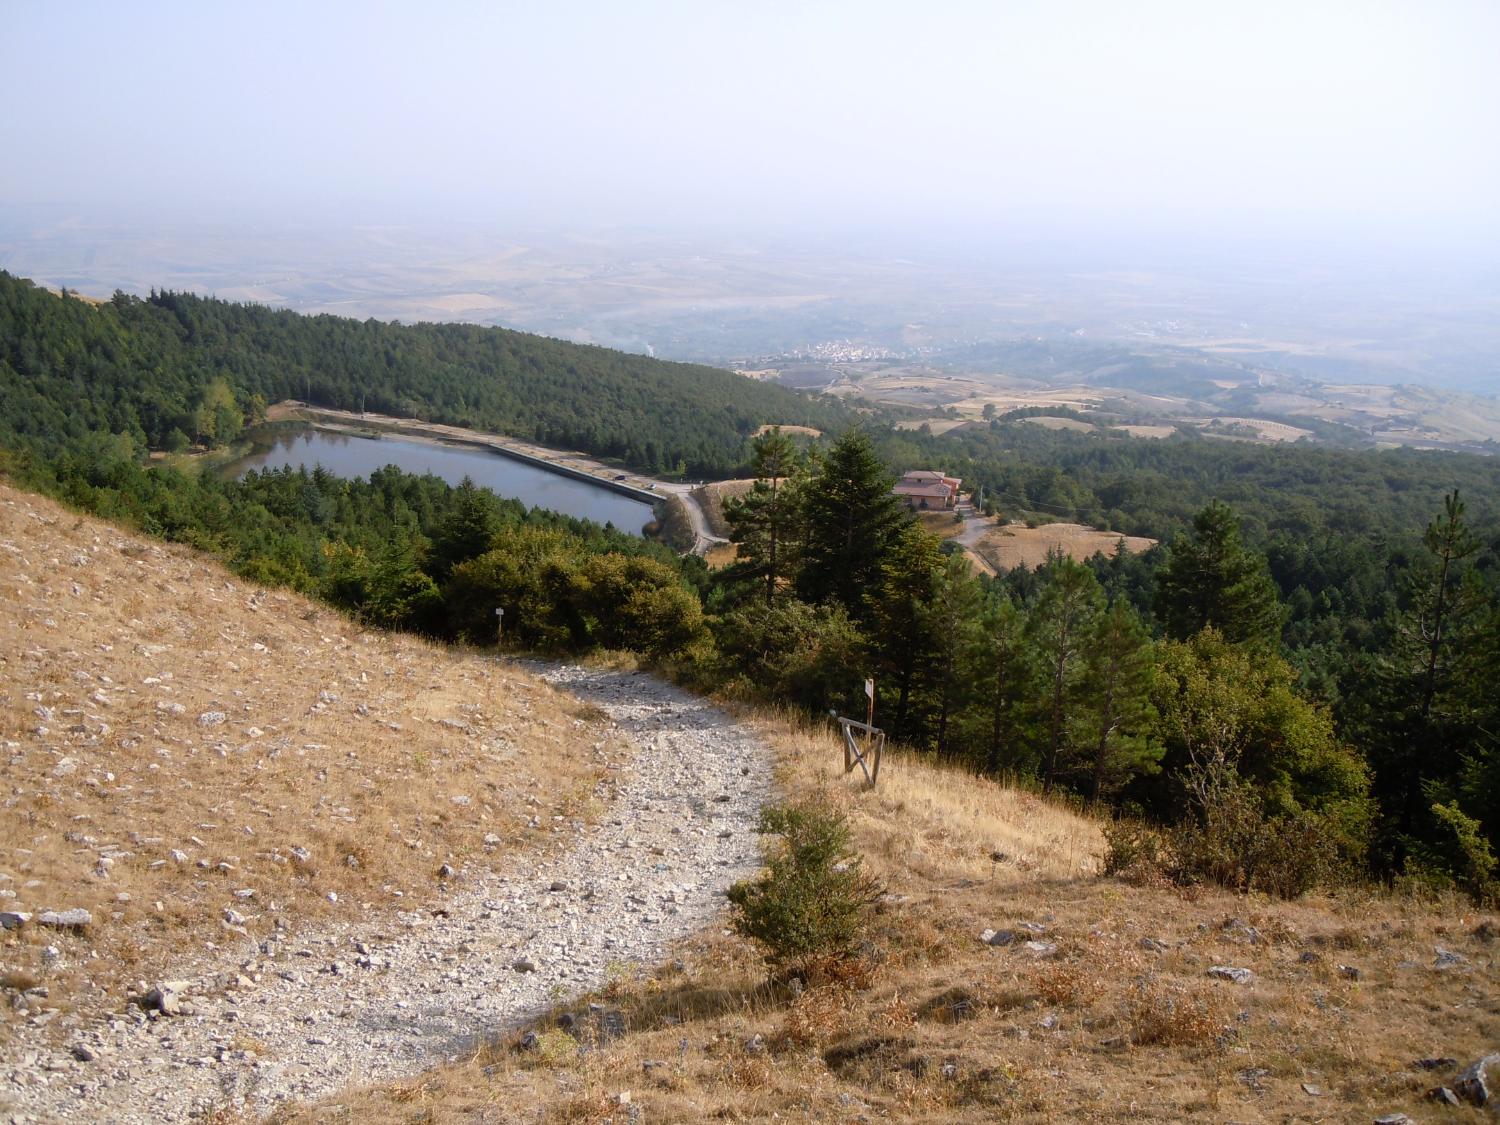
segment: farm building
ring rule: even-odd
[[[927,470],[914,470],[905,473],[893,488],[893,492],[904,500],[909,508],[916,510],[953,509],[957,502],[961,479],[947,476],[940,472]]]

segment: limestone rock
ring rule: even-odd
[[[155,1011],[166,1016],[173,1016],[188,1014],[184,1007],[184,994],[189,985],[188,981],[162,981],[147,992],[141,999],[141,1006],[148,1011]]]
[[[1485,1056],[1465,1068],[1454,1080],[1453,1089],[1462,1098],[1477,1106],[1485,1106],[1495,1099],[1494,1087],[1500,1084],[1500,1053],[1493,1053]]]
[[[1225,966],[1212,966],[1206,974],[1214,978],[1228,981],[1238,984],[1247,984],[1254,980],[1254,972],[1248,968]]]
[[[81,908],[73,908],[63,911],[43,911],[35,918],[38,924],[54,928],[67,929],[76,929],[88,926],[92,923],[92,915],[88,910]]]

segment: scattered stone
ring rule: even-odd
[[[1462,1106],[1462,1101],[1453,1090],[1446,1086],[1438,1086],[1428,1091],[1427,1096],[1430,1100],[1453,1107]]]
[[[1254,979],[1254,972],[1248,968],[1224,966],[1213,966],[1207,971],[1207,975],[1213,978],[1229,981],[1238,984],[1248,984]]]
[[[1382,1116],[1374,1119],[1374,1125],[1415,1125],[1415,1122],[1407,1115],[1399,1112]]]
[[[33,919],[31,913],[20,911],[0,911],[0,928],[7,931],[20,929]]]
[[[1492,1083],[1500,1084],[1500,1053],[1494,1053],[1484,1057],[1471,1064],[1458,1074],[1453,1083],[1453,1088],[1459,1096],[1476,1106],[1486,1106],[1492,1099]]]
[[[747,1053],[754,1054],[761,1054],[765,1052],[766,1048],[763,1036],[759,1032],[745,1042],[745,1049]]]
[[[1168,944],[1158,939],[1150,937],[1142,937],[1138,944],[1141,949],[1152,952],[1164,952],[1168,950]]]
[[[549,886],[548,890],[552,893],[557,893],[566,892],[568,888],[567,884],[562,881],[553,881]]]
[[[71,1049],[71,1054],[76,1060],[86,1063],[96,1061],[99,1056],[96,1049],[85,1043],[77,1043]]]
[[[531,973],[537,971],[537,965],[533,960],[526,958],[521,958],[514,961],[512,965],[513,970],[519,973]]]
[[[200,726],[213,726],[220,725],[227,721],[227,716],[225,712],[219,711],[209,711],[201,714],[197,721]]]
[[[1321,958],[1319,954],[1310,950],[1301,953],[1298,959],[1300,964],[1315,964],[1320,962]]]
[[[245,926],[247,918],[231,907],[226,907],[223,911],[223,919],[224,923],[230,926],[241,927]]]
[[[1350,981],[1357,982],[1363,979],[1363,973],[1358,967],[1347,965],[1339,965],[1338,970],[1339,974],[1342,978]]]
[[[1306,1095],[1313,1097],[1326,1097],[1327,1091],[1321,1087],[1314,1084],[1304,1082],[1300,1085]]]
[[[188,981],[164,981],[149,990],[141,999],[141,1006],[149,1012],[156,1012],[166,1016],[176,1016],[190,1013],[190,1009],[185,1009],[183,995],[189,985]]]
[[[1057,943],[1032,940],[1025,942],[1023,948],[1037,957],[1049,957],[1055,954],[1057,950]]]
[[[528,1031],[522,1036],[517,1045],[519,1050],[529,1052],[538,1050],[540,1045],[540,1041],[539,1037],[535,1031]]]
[[[43,911],[37,916],[36,920],[39,925],[62,929],[76,929],[88,926],[92,923],[92,915],[88,910],[81,908],[72,908],[61,912],[55,911]]]
[[[493,833],[486,833],[483,839],[483,843],[487,846],[494,846],[501,843],[501,838],[497,835]]]
[[[984,931],[990,935],[987,939],[981,935],[982,940],[991,946],[1004,947],[1012,944],[1016,941],[1017,935],[1013,930],[1002,930],[1000,931]]]
[[[1467,966],[1469,962],[1468,957],[1456,952],[1437,947],[1433,968],[1437,970],[1444,970],[1452,968]]]
[[[451,879],[455,874],[455,870],[450,863],[443,863],[438,870],[438,877],[444,879]]]

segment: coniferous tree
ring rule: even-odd
[[[977,634],[981,625],[982,591],[972,574],[969,562],[962,554],[952,553],[944,558],[935,576],[932,605],[930,614],[935,644],[933,666],[936,723],[934,748],[938,754],[947,756],[952,750],[958,717],[973,696],[975,685],[968,675],[970,657],[978,641]]]
[[[1043,791],[1049,794],[1070,751],[1070,721],[1081,694],[1085,662],[1083,658],[1102,605],[1102,593],[1091,569],[1059,552],[1048,557],[1046,582],[1029,619],[1030,638],[1044,671],[1047,697],[1047,714],[1042,766]]]
[[[1153,771],[1164,749],[1152,736],[1152,724],[1155,718],[1150,699],[1153,666],[1151,642],[1137,615],[1124,598],[1116,598],[1098,619],[1087,651],[1084,696],[1077,732],[1081,769],[1090,806],[1110,795],[1135,774]]]
[[[971,652],[969,672],[977,700],[976,719],[984,769],[993,776],[1006,769],[1028,773],[1032,767],[1032,726],[1037,696],[1037,667],[1026,633],[1026,617],[1003,588],[988,597]]]
[[[1442,828],[1432,820],[1433,806],[1457,799],[1467,777],[1483,776],[1494,733],[1485,734],[1484,692],[1475,688],[1495,678],[1486,658],[1492,647],[1486,641],[1493,600],[1471,565],[1483,547],[1467,525],[1464,504],[1456,491],[1445,497],[1443,513],[1427,527],[1423,540],[1429,559],[1412,567],[1405,576],[1404,604],[1388,619],[1389,647],[1375,662],[1362,697],[1351,706],[1354,728],[1368,748],[1383,812],[1382,848],[1386,862],[1398,867],[1417,838]]]
[[[440,582],[446,580],[455,566],[486,553],[499,526],[498,508],[494,494],[476,486],[472,479],[466,476],[455,490],[451,500],[450,512],[435,531],[432,552],[432,569],[435,579]]]
[[[892,491],[894,480],[876,455],[866,431],[856,428],[845,433],[828,451],[815,477],[809,479],[803,505],[805,521],[803,556],[798,579],[798,594],[810,602],[834,601],[845,606],[856,620],[867,620],[870,600],[879,588],[881,569],[910,519],[901,502]]]
[[[934,705],[935,670],[940,648],[939,625],[935,610],[943,564],[938,539],[915,524],[907,524],[884,561],[871,605],[873,647],[880,667],[879,681],[883,692],[895,691],[894,711],[889,725],[893,737],[920,745],[926,744]]]
[[[1230,642],[1274,641],[1280,629],[1281,611],[1274,583],[1267,572],[1264,558],[1246,548],[1241,542],[1238,522],[1229,506],[1215,500],[1194,517],[1192,536],[1180,537],[1170,547],[1166,563],[1157,574],[1156,611],[1171,637],[1182,640],[1211,626]]]
[[[788,531],[795,517],[794,507],[797,494],[789,479],[799,472],[801,465],[793,442],[778,426],[754,439],[752,443],[752,471],[756,479],[750,493],[725,503],[725,517],[732,529],[731,538],[739,547],[739,568],[763,580],[767,606],[774,601],[778,584],[789,571]]]

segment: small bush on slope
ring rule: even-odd
[[[869,908],[879,899],[883,889],[862,870],[862,860],[852,848],[850,830],[843,815],[822,800],[812,799],[799,804],[768,807],[762,813],[759,832],[781,837],[765,875],[754,881],[740,881],[727,894],[736,909],[735,930],[764,946],[768,962],[776,967],[804,968],[818,959],[841,959],[853,954],[865,929]]]

